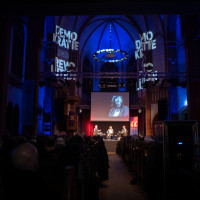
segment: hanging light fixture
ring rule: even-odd
[[[111,21],[110,24],[110,48],[108,49],[104,49],[98,50],[93,54],[93,58],[98,61],[106,62],[110,62],[112,63],[116,62],[120,62],[128,58],[128,53],[120,49],[112,49],[111,46]],[[116,54],[120,53],[122,57],[120,58],[118,58]],[[100,55],[105,55],[105,57],[101,56],[100,58]]]

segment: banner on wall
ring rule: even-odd
[[[130,117],[130,135],[138,135],[138,116],[133,116],[135,117]]]

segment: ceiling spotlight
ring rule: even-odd
[[[159,81],[159,79],[157,79],[157,81],[156,79],[152,85],[154,88],[156,85]]]
[[[125,84],[123,80],[119,85],[120,88],[125,88]]]
[[[100,80],[99,87],[100,88],[105,88],[106,86],[106,84],[104,80]]]
[[[148,86],[148,82],[144,82],[142,85],[142,88],[147,88]]]
[[[105,83],[100,83],[99,86],[101,88],[105,88]]]

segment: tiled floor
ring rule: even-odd
[[[138,185],[132,185],[130,184],[131,178],[131,176],[126,166],[122,160],[117,154],[113,153],[108,153],[110,169],[109,167],[109,180],[103,182],[99,190],[99,200],[145,200],[145,198],[142,193],[137,186]]]

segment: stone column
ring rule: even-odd
[[[199,64],[200,44],[200,38],[198,28],[199,30],[200,25],[198,20],[198,16],[192,15],[191,17],[190,15],[184,17],[184,23],[185,21],[184,30],[185,41],[186,59],[186,63],[187,81],[188,111],[188,119],[191,120],[198,120],[198,123],[200,123],[200,117],[199,113],[200,109],[200,69]]]
[[[29,24],[27,32],[27,46],[26,59],[26,63],[25,80],[31,80],[35,81],[34,101],[34,105],[33,110],[34,110],[33,115],[33,126],[32,124],[33,130],[33,135],[35,136],[37,135],[38,115],[38,101],[39,83],[40,63],[40,53],[42,46],[42,41],[44,34],[44,23],[45,17],[43,16],[37,16],[32,17],[29,17],[29,21],[28,22]]]
[[[11,23],[11,19],[6,17],[0,17],[0,25],[1,29],[0,34],[0,53],[1,57],[0,62],[1,69],[0,76],[0,92],[1,96],[0,105],[0,136],[4,134],[5,133],[6,125],[6,117],[7,97],[8,80],[9,62],[10,49],[11,35],[11,28],[12,24]]]
[[[145,115],[146,132],[146,136],[150,136],[152,135],[151,122],[151,90],[150,88],[146,88],[146,99],[145,112],[146,110]]]

